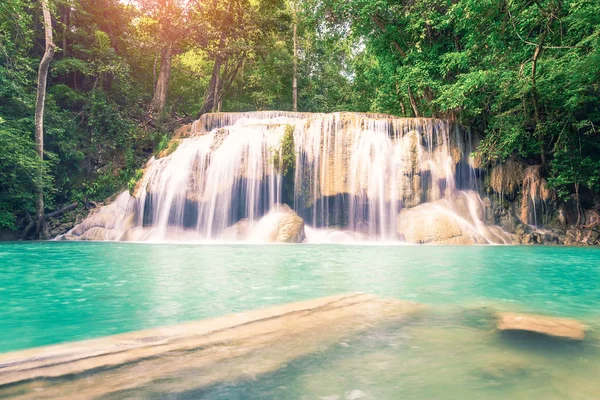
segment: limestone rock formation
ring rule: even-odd
[[[59,240],[92,240],[96,241],[111,240],[119,240],[123,233],[133,225],[134,221],[134,213],[130,205],[131,197],[128,192],[122,192],[114,202],[99,209],[64,235],[56,237]]]
[[[505,244],[513,242],[512,236],[496,226],[485,224],[486,216],[485,204],[479,198],[476,193],[467,191],[456,196],[452,200],[444,199],[422,204],[416,207],[403,209],[399,214],[397,220],[397,228],[398,234],[410,243],[463,245],[497,243]]]
[[[278,243],[301,243],[305,238],[304,221],[288,206],[284,204],[277,204],[272,210],[259,221],[256,227],[253,231],[254,240]]]
[[[585,336],[585,328],[583,324],[575,320],[563,318],[557,318],[538,315],[511,313],[497,313],[497,328],[501,331],[528,331],[555,337],[564,338],[575,340],[583,340]]]
[[[204,239],[245,240],[276,242],[301,242],[305,238],[303,217],[318,229],[335,227],[385,240],[396,240],[396,220],[400,220],[399,235],[413,242],[463,244],[511,242],[499,228],[491,226],[497,223],[492,205],[484,203],[477,192],[481,172],[471,156],[475,143],[469,131],[448,120],[400,118],[385,115],[351,113],[311,114],[280,112],[205,114],[197,121],[178,130],[165,151],[150,160],[134,189],[132,202],[121,211],[111,208],[95,214],[70,232],[66,239],[105,238],[113,240],[138,240],[139,236],[160,240],[176,235],[188,240],[200,236]],[[275,165],[275,150],[280,147],[289,127],[293,127],[293,155],[288,153],[295,174],[286,177]],[[282,201],[293,202],[298,214],[285,206],[277,206],[260,221],[263,211]],[[243,217],[249,219],[231,226],[231,222]],[[131,216],[133,224],[122,226]],[[419,221],[419,212],[423,212],[425,221]],[[511,218],[505,218],[508,227]]]
[[[489,243],[481,236],[468,227],[468,222],[458,215],[448,209],[448,203],[444,200],[423,204],[413,208],[404,209],[399,213],[397,222],[398,232],[406,241],[411,243],[432,244],[449,244],[458,245],[481,244]]]

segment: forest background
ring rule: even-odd
[[[529,165],[540,164],[544,176],[562,199],[580,198],[581,193],[595,193],[600,187],[600,3],[596,0],[120,0],[48,0],[55,51],[49,67],[44,116],[44,160],[36,151],[34,130],[38,68],[47,47],[41,1],[3,0],[0,4],[0,229],[23,231],[35,220],[37,191],[43,190],[46,213],[76,202],[83,207],[134,185],[148,156],[165,149],[175,128],[209,111],[295,110],[311,112],[357,111],[385,113],[402,116],[446,118],[467,126],[482,137],[477,152],[490,165],[510,158]]]

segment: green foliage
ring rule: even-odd
[[[277,171],[282,175],[282,202],[294,208],[295,195],[294,197],[296,162],[296,158],[297,154],[295,149],[294,138],[294,126],[290,125],[286,125],[283,137],[278,148],[273,150],[272,162]]]
[[[296,153],[294,143],[294,127],[290,125],[286,125],[285,132],[278,149],[274,149],[272,161],[277,170],[285,177],[293,177],[295,169],[296,159]]]
[[[480,0],[425,0],[414,2],[395,0],[315,0],[310,2],[330,32],[350,30],[354,42],[362,45],[352,58],[353,68],[352,109],[413,116],[449,118],[469,126],[484,136],[478,151],[486,160],[502,160],[517,154],[532,164],[546,162],[545,173],[565,197],[580,185],[597,190],[600,134],[596,128],[600,123],[600,3],[594,0],[543,0],[531,2]]]
[[[159,153],[165,150],[169,145],[170,140],[167,134],[163,134],[157,146],[157,152]]]
[[[35,150],[34,143],[19,131],[6,126],[3,122],[0,126],[0,171],[0,228],[17,229],[16,215],[18,210],[34,211],[34,196],[39,177],[38,173],[40,161]]]
[[[58,47],[49,73],[45,115],[45,160],[42,175],[33,144],[33,123],[37,70],[44,48],[39,3],[22,0],[3,0],[0,4],[0,228],[19,229],[34,209],[33,193],[39,179],[43,179],[47,208],[74,201],[98,200],[135,185],[139,177],[139,168],[152,153],[171,154],[180,142],[168,136],[181,121],[191,119],[203,105],[216,62],[220,60],[221,110],[242,111],[292,108],[292,24],[296,22],[299,42],[298,65],[299,110],[321,112],[344,111],[382,112],[396,115],[447,118],[469,126],[483,136],[478,152],[485,160],[501,160],[517,154],[531,164],[546,161],[545,175],[564,199],[581,187],[599,191],[600,155],[600,2],[594,0],[542,0],[531,2],[480,0],[230,0],[214,2],[192,2],[182,9],[179,2],[99,0],[77,0],[53,3],[54,37]],[[170,45],[173,51],[167,107],[158,120],[146,113],[160,72],[161,50]],[[293,183],[295,157],[292,129],[288,128],[273,161],[283,174],[286,191]]]
[[[144,171],[143,169],[140,169],[136,170],[135,174],[128,182],[128,189],[131,195],[133,195],[136,187],[139,181],[142,179]]]

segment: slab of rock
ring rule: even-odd
[[[424,305],[395,299],[383,299],[367,294],[356,293],[328,297],[275,306],[222,317],[88,340],[0,354],[0,398],[25,399],[68,399],[97,398],[105,396],[112,398],[137,398],[130,391],[150,388],[157,393],[179,393],[224,382],[248,379],[275,371],[295,359],[336,345],[345,337],[355,334],[379,323],[402,320],[425,309]]]
[[[510,313],[501,312],[496,314],[497,322],[497,328],[501,331],[528,331],[555,337],[572,339],[573,340],[583,340],[585,336],[585,326],[576,320],[528,314]]]

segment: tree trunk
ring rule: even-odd
[[[215,75],[215,79],[216,79],[215,83],[214,92],[214,98],[211,111],[213,112],[213,113],[221,109],[218,106],[219,101],[220,97],[222,83],[221,74],[220,68],[219,69]],[[223,65],[223,60],[221,57],[219,68]],[[226,61],[225,64],[227,64]]]
[[[216,56],[212,74],[211,79],[209,83],[209,87],[205,96],[204,103],[199,112],[198,117],[209,112],[213,110],[218,100],[217,99],[218,95],[217,92],[219,81],[219,77],[221,72],[222,58],[222,51],[225,45],[225,34],[224,30],[221,34],[219,43],[218,52]]]
[[[298,89],[297,80],[298,58],[298,47],[297,24],[298,26],[296,4],[294,0],[292,5],[293,9],[293,81],[292,85],[293,93],[293,111],[296,112],[298,111]]]
[[[408,87],[408,91],[410,103],[413,111],[414,115],[415,118],[419,118],[420,114],[419,116],[418,106],[412,91],[410,87]]]
[[[379,16],[373,14],[372,19],[378,27],[383,33],[387,33],[385,25],[383,21]],[[407,56],[405,52],[396,40],[392,40],[392,43],[397,51],[398,51],[403,58]]]
[[[580,187],[579,183],[575,183],[575,196],[577,213],[577,217],[576,226],[580,226],[583,212],[582,213],[582,209],[580,195],[579,191]]]
[[[156,89],[157,77],[157,69],[158,63],[159,53],[160,52],[156,51],[153,65],[153,88]]]
[[[149,111],[161,113],[164,111],[166,105],[169,86],[173,51],[172,45],[168,45],[163,48],[161,55],[161,62],[159,74],[154,93],[154,95],[149,107]]]
[[[537,65],[538,61],[541,56],[544,49],[544,43],[546,39],[551,21],[548,21],[547,28],[541,36],[538,44],[535,50],[532,60],[532,69],[531,73],[532,87],[532,99],[534,110],[534,118],[535,126],[534,128],[537,134],[537,138],[539,142],[539,147],[542,171],[545,171],[547,163],[546,153],[546,149],[544,141],[544,133],[540,126],[541,118],[541,114],[538,97],[536,73],[537,73]]]
[[[43,15],[45,35],[45,51],[39,66],[37,85],[37,91],[35,115],[35,136],[36,148],[40,161],[38,173],[37,195],[36,206],[36,237],[40,239],[44,238],[44,168],[43,164],[44,152],[44,140],[43,121],[47,78],[48,70],[55,51],[55,44],[53,43],[51,14],[48,7],[47,0],[41,0]]]

